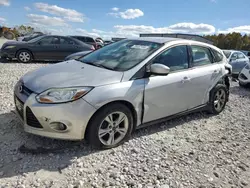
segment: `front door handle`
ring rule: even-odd
[[[184,77],[182,81],[182,83],[190,82],[191,79],[188,77]]]

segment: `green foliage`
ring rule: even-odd
[[[203,36],[214,42],[214,45],[222,49],[228,49],[241,50],[245,50],[250,51],[250,35],[241,35],[240,33],[232,32],[234,33],[225,34],[213,35],[209,35]]]

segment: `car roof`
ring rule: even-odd
[[[134,40],[139,40],[143,41],[154,42],[163,44],[171,41],[175,41],[184,40],[184,39],[175,38],[167,37],[135,37],[131,38],[127,38],[127,39]]]
[[[222,49],[223,51],[230,52],[241,52],[243,51],[235,50],[228,50]]]
[[[76,35],[70,35],[70,37],[83,37],[95,39],[92,37],[88,36]]]

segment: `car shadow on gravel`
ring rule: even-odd
[[[4,178],[22,175],[24,176],[28,173],[36,173],[42,170],[53,172],[61,174],[63,169],[73,164],[73,161],[77,160],[77,158],[87,156],[97,152],[107,152],[106,155],[112,154],[113,150],[98,151],[92,148],[83,141],[77,141],[79,142],[56,140],[28,134],[23,131],[22,124],[16,115],[14,111],[9,113],[0,114],[0,171],[0,178]],[[164,131],[191,121],[201,119],[205,119],[211,117],[211,115],[202,112],[198,113],[195,113],[167,121],[164,123],[153,125],[138,130],[133,134],[131,139],[139,138],[139,137],[157,133],[157,132]]]
[[[236,85],[236,86],[231,87],[230,90],[230,94],[237,95],[241,98],[250,98],[250,88],[244,88]]]
[[[72,160],[98,152],[98,151],[92,148],[83,141],[70,141],[56,140],[33,135],[23,132],[22,124],[16,115],[14,111],[8,113],[0,114],[0,179],[10,177],[21,175],[25,175],[27,173],[35,173],[41,170],[50,171],[58,173],[62,173],[62,170],[72,164]]]

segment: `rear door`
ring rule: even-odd
[[[213,59],[214,59],[212,54],[209,48],[205,46],[193,45],[189,47],[190,55],[192,60],[191,61],[191,68],[189,71],[188,77],[190,82],[189,81],[189,86],[186,91],[188,96],[188,105],[189,105],[188,109],[192,109],[196,107],[200,106],[208,102],[207,100],[207,96],[208,92],[215,82],[219,81],[222,70],[218,63],[215,63]]]
[[[59,57],[61,61],[62,60],[67,56],[74,53],[81,51],[81,49],[79,45],[73,40],[69,38],[65,37],[60,37],[60,43],[59,50],[60,48],[60,53],[58,59]]]

